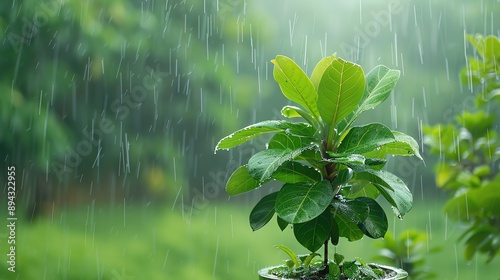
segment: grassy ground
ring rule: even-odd
[[[247,220],[250,207],[211,203],[203,212],[183,216],[175,210],[145,206],[118,206],[112,209],[98,206],[92,206],[55,213],[31,224],[18,220],[16,231],[16,274],[7,270],[6,256],[7,234],[5,230],[0,231],[1,247],[3,259],[0,263],[0,279],[150,279],[205,280],[212,279],[221,280],[234,279],[243,280],[257,279],[256,271],[264,266],[278,264],[285,258],[284,254],[272,246],[279,244],[288,245],[298,253],[305,253],[295,243],[289,228],[283,234],[275,225],[252,233]],[[440,276],[436,279],[498,279],[498,266],[500,259],[496,259],[489,265],[484,265],[484,259],[480,258],[470,263],[463,261],[463,248],[455,242],[459,232],[455,225],[445,221],[440,203],[426,201],[426,203],[416,201],[415,209],[402,221],[394,220],[390,229],[398,234],[407,228],[417,228],[430,233],[429,247],[440,245],[443,251],[428,255],[428,265]],[[372,240],[366,239],[351,244],[346,241],[336,249],[349,257],[360,256],[369,261],[377,252]]]

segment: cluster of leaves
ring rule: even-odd
[[[344,260],[344,256],[335,252],[334,257],[334,262],[329,262],[329,271],[326,278],[328,280],[358,279],[362,280],[383,279],[386,274],[384,270],[376,267],[372,268],[360,258],[356,258],[356,260],[352,261],[348,261]]]
[[[325,270],[325,268],[322,261],[314,258],[321,255],[316,253],[312,253],[308,255],[296,255],[286,246],[281,245],[277,247],[285,252],[290,258],[290,259],[285,262],[285,265],[276,267],[269,270],[269,274],[288,279],[294,279],[297,277],[301,277],[307,279],[322,279],[331,280],[354,279],[366,280],[381,279],[386,274],[384,270],[379,268],[373,268],[364,262],[360,257],[353,261],[345,261],[343,255],[336,253],[334,255],[334,259],[328,261],[328,272],[325,274],[321,272]]]
[[[377,245],[382,248],[379,253],[375,258],[392,264],[405,270],[411,279],[415,280],[424,279],[432,279],[436,277],[436,274],[430,271],[428,267],[426,267],[426,257],[429,252],[435,252],[440,249],[437,247],[428,248],[428,235],[424,232],[413,230],[408,230],[403,232],[396,238],[389,232],[386,235]]]
[[[284,265],[275,267],[269,270],[269,274],[284,278],[292,278],[301,276],[312,277],[319,274],[323,268],[321,260],[320,262],[314,257],[321,256],[316,253],[312,253],[308,255],[297,255],[289,248],[283,245],[275,246],[280,249],[287,254],[290,259],[286,260]]]
[[[430,148],[430,152],[440,156],[436,169],[436,182],[438,186],[451,192],[452,196],[444,207],[448,216],[463,223],[467,228],[461,237],[466,246],[465,256],[469,261],[478,252],[486,254],[489,262],[497,255],[500,249],[500,176],[498,172],[498,164],[500,156],[500,139],[495,129],[497,120],[494,110],[498,110],[496,101],[500,101],[500,42],[497,37],[476,35],[477,36],[467,36],[467,40],[473,45],[477,53],[475,57],[469,57],[467,66],[463,70],[461,74],[462,83],[470,88],[476,95],[474,105],[455,116],[456,124],[438,124],[424,128],[425,142]]]
[[[315,252],[330,240],[336,246],[341,236],[351,241],[360,240],[364,235],[374,238],[384,237],[388,227],[387,217],[383,209],[375,199],[380,195],[386,199],[400,218],[412,208],[412,194],[402,180],[393,174],[382,169],[386,163],[386,155],[410,156],[415,155],[419,157],[417,142],[409,136],[378,123],[356,126],[352,124],[362,112],[372,109],[388,98],[399,77],[399,71],[377,66],[365,76],[361,66],[332,55],[319,61],[309,78],[293,60],[284,56],[277,56],[274,62],[274,77],[286,97],[302,107],[286,105],[281,112],[287,118],[302,118],[307,122],[295,122],[271,120],[250,125],[222,139],[216,146],[216,150],[233,148],[265,133],[274,133],[266,148],[252,156],[247,163],[236,169],[227,182],[226,190],[231,195],[238,195],[255,189],[272,180],[283,182],[281,189],[262,198],[251,211],[250,224],[253,230],[258,230],[267,224],[276,213],[279,227],[283,230],[291,223],[296,240],[311,252]],[[325,253],[325,265],[328,258]]]

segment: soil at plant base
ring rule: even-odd
[[[324,273],[326,272],[324,271],[318,271],[313,275],[303,276],[299,276],[292,279],[309,280],[327,280],[327,278]],[[395,271],[379,265],[375,265],[375,267],[379,269],[384,271],[385,275],[384,274],[384,278],[380,278],[376,280],[391,279],[395,279],[395,278],[398,274],[399,273]],[[341,275],[339,279],[340,280],[350,280],[352,279],[346,276],[342,275]],[[360,278],[364,280],[369,279],[367,278]],[[369,266],[373,267],[373,264]],[[397,278],[400,279],[402,278]]]

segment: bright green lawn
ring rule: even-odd
[[[252,233],[247,221],[250,207],[210,203],[203,212],[184,217],[175,210],[149,207],[127,206],[124,212],[123,205],[110,210],[99,206],[77,209],[56,213],[51,217],[42,218],[30,225],[18,220],[17,231],[17,265],[15,274],[8,272],[5,258],[7,241],[0,242],[3,258],[0,267],[0,279],[146,279],[207,280],[211,279],[230,280],[257,279],[257,268],[280,263],[286,256],[272,245],[285,244],[304,254],[295,243],[289,228],[283,233],[274,225]],[[458,231],[449,221],[447,232],[441,206],[437,203],[416,201],[414,210],[409,213],[404,221],[395,220],[390,230],[396,229],[396,234],[407,228],[417,228],[432,233],[429,246],[442,245],[442,252],[429,255],[428,265],[440,274],[439,280],[450,279],[497,279],[500,258],[485,266],[482,258],[469,264],[463,261],[462,246],[455,244]],[[362,241],[350,244],[345,240],[338,250],[349,257],[361,256],[368,262],[377,250],[369,238]],[[1,230],[0,237],[6,241],[6,232]]]

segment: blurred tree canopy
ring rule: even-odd
[[[474,56],[469,57],[466,66],[462,69],[461,76],[462,82],[474,95],[470,96],[468,101],[469,107],[455,117],[455,123],[439,123],[432,126],[424,127],[425,139],[431,153],[440,157],[435,169],[437,186],[451,192],[451,196],[445,207],[447,215],[453,219],[459,221],[465,226],[466,230],[461,236],[466,246],[465,255],[466,259],[470,261],[476,253],[482,253],[488,256],[487,262],[492,261],[500,250],[500,209],[498,202],[500,198],[500,177],[499,173],[500,146],[497,126],[498,104],[500,88],[500,84],[498,80],[500,76],[500,40],[494,36],[483,36],[479,34],[467,35],[467,40],[475,48]]]
[[[257,57],[246,54],[257,54],[260,42],[252,40],[252,26],[242,13],[242,6],[233,1],[225,1],[218,6],[208,1],[202,5],[197,1],[139,1],[117,0],[100,1],[54,0],[21,0],[11,2],[5,1],[0,4],[1,51],[0,64],[3,70],[0,76],[0,149],[6,165],[15,165],[37,189],[47,186],[70,186],[75,183],[116,184],[127,194],[141,193],[176,195],[180,185],[186,184],[187,173],[194,179],[198,168],[205,168],[213,163],[198,161],[199,156],[213,149],[213,134],[219,135],[238,126],[241,118],[249,115],[257,88],[255,81]],[[25,199],[32,200],[33,192],[28,188]]]

